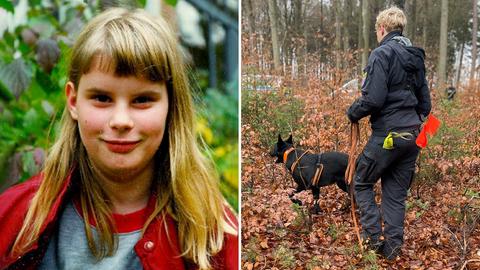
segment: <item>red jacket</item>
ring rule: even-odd
[[[70,175],[66,180],[59,196],[53,204],[45,223],[42,227],[39,239],[28,252],[17,258],[12,258],[8,256],[11,248],[19,232],[29,206],[30,201],[39,188],[43,175],[36,175],[30,180],[9,189],[0,195],[0,269],[36,269],[42,260],[48,246],[49,240],[54,232],[67,193],[70,185]],[[134,247],[136,253],[145,269],[169,269],[196,269],[196,266],[185,262],[180,256],[180,252],[175,221],[168,215],[166,222],[171,241],[171,245],[167,237],[167,232],[162,220],[156,219],[148,226],[143,236]],[[226,234],[224,246],[222,250],[212,258],[211,262],[214,269],[238,269],[238,236]],[[232,219],[236,221],[232,213]]]

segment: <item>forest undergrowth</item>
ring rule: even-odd
[[[294,143],[299,147],[317,152],[338,151],[348,153],[349,124],[345,112],[356,96],[338,90],[340,83],[333,80],[328,83],[310,79],[308,85],[292,85],[273,91],[261,91],[243,90],[242,97],[242,269],[480,269],[480,91],[466,88],[459,92],[453,101],[447,101],[436,90],[432,90],[433,108],[432,113],[441,120],[442,126],[436,135],[422,151],[417,162],[417,173],[408,197],[405,224],[405,240],[400,258],[393,262],[389,262],[372,252],[360,252],[350,211],[341,209],[348,196],[335,186],[321,188],[320,206],[324,211],[318,215],[312,215],[309,210],[313,203],[311,192],[305,191],[296,196],[305,203],[301,206],[292,203],[287,195],[294,190],[294,182],[282,164],[275,164],[276,159],[269,156],[270,146],[277,141],[278,132],[285,138],[292,132]],[[361,131],[360,152],[369,135],[368,118],[360,121]],[[378,183],[376,188],[378,200],[380,191]]]

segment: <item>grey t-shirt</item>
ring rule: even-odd
[[[109,270],[107,269],[117,270],[126,269],[130,270],[143,269],[142,265],[134,250],[135,245],[141,237],[141,230],[125,233],[118,233],[118,248],[113,256],[97,261],[89,249],[82,216],[78,213],[71,200],[67,205],[60,217],[59,224],[59,228],[50,240],[48,248],[39,268],[41,270],[53,270],[58,269],[75,270],[86,269]],[[94,238],[97,239],[97,230],[92,226]]]

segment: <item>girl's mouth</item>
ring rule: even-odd
[[[112,152],[117,153],[128,153],[132,151],[136,148],[140,141],[130,141],[112,140],[105,140],[106,145],[108,149]]]

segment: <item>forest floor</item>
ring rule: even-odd
[[[321,188],[320,205],[324,212],[314,216],[309,212],[313,199],[309,191],[300,193],[297,197],[304,201],[303,207],[293,204],[287,195],[294,190],[294,182],[282,164],[275,164],[275,158],[269,157],[269,148],[262,137],[268,135],[273,145],[278,135],[270,123],[276,119],[266,119],[256,124],[242,121],[242,269],[463,269],[480,269],[480,92],[466,89],[458,94],[453,101],[447,101],[434,94],[433,99],[433,114],[443,122],[438,134],[421,153],[417,166],[417,174],[406,203],[405,234],[402,255],[397,260],[390,262],[372,252],[361,252],[358,244],[350,211],[340,210],[348,196],[335,186]],[[347,153],[349,130],[349,124],[344,112],[355,97],[345,95],[331,96],[326,88],[318,85],[309,85],[308,91],[294,90],[294,96],[304,104],[298,130],[293,131],[294,143],[305,149],[311,149],[315,152],[336,150]],[[367,120],[361,120],[361,150],[368,137],[369,127]],[[279,104],[265,102],[262,108],[268,111],[277,110]],[[377,184],[377,200],[380,192]]]

